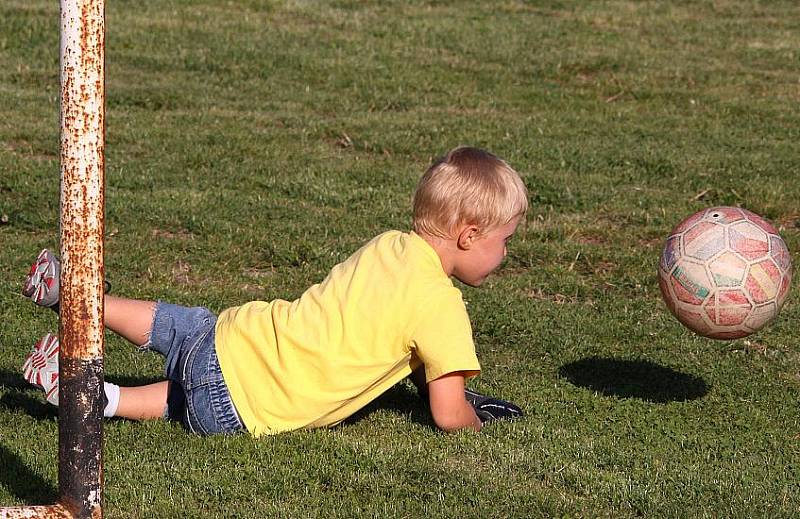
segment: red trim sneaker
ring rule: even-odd
[[[23,375],[25,380],[35,386],[42,388],[45,392],[47,401],[54,405],[58,406],[59,390],[59,341],[57,335],[47,334],[34,345],[31,352],[27,356],[23,365]]]
[[[50,308],[57,312],[59,311],[60,286],[59,282],[61,266],[59,259],[48,249],[43,249],[31,267],[23,287],[22,294],[32,300],[37,305]],[[111,284],[104,280],[104,293],[111,293]]]
[[[33,264],[23,286],[22,293],[38,305],[46,307],[53,307],[57,305],[59,301],[59,288],[60,262],[50,250],[42,250]]]

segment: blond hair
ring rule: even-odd
[[[419,181],[413,203],[413,231],[443,238],[452,238],[460,225],[476,225],[482,234],[504,225],[527,211],[528,205],[527,190],[519,175],[505,161],[486,151],[470,147],[457,147],[439,159],[430,167]]]

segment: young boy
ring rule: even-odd
[[[205,309],[105,296],[105,326],[139,347],[156,351],[166,356],[166,381],[138,387],[121,387],[105,382],[105,415],[132,419],[167,418],[180,420],[188,430],[200,434],[234,433],[245,430],[256,436],[303,428],[327,426],[338,424],[408,375],[428,400],[435,425],[446,432],[467,428],[478,430],[489,420],[521,417],[518,406],[465,389],[465,380],[480,373],[469,320],[461,294],[449,277],[477,287],[499,266],[506,254],[506,246],[527,210],[527,191],[518,174],[500,158],[477,148],[459,147],[431,165],[418,184],[414,200],[413,232],[389,231],[374,238],[296,300],[255,301],[223,311],[218,318]],[[24,365],[24,378],[45,390],[49,402],[58,405],[58,340],[49,334],[35,346]],[[58,309],[59,261],[46,249],[36,259],[22,292],[41,306]]]

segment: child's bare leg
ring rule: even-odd
[[[156,306],[156,302],[129,299],[113,296],[105,295],[104,324],[109,329],[137,346],[143,346],[148,342]],[[170,381],[163,381],[142,386],[130,387],[120,387],[119,400],[115,416],[136,420],[153,419],[163,418],[167,403],[167,399]]]
[[[104,417],[117,416],[138,420],[154,418],[162,418],[167,407],[168,393],[171,382],[164,381],[156,383],[137,387],[121,387],[107,382],[103,383],[104,401]],[[59,402],[59,344],[58,337],[47,333],[33,348],[30,354],[26,358],[23,368],[23,376],[29,382],[45,391],[47,401],[57,406]]]
[[[141,346],[147,343],[152,325],[156,302],[128,299],[114,296],[106,295],[104,300],[105,304],[104,313],[104,323],[106,327],[137,346]]]
[[[137,420],[163,417],[166,408],[170,381],[165,381],[138,387],[121,387],[105,382],[104,387],[106,407],[103,413],[107,416],[119,416]],[[149,340],[156,306],[155,302],[129,299],[107,295],[104,299],[104,325],[136,346],[144,346]],[[58,405],[59,388],[58,377],[58,337],[48,334],[34,346],[33,351],[27,356],[23,369],[24,377],[33,384],[45,390],[47,399],[50,403]],[[59,287],[60,261],[51,251],[43,250],[33,264],[23,287],[23,294],[39,305],[59,311]]]
[[[119,403],[116,411],[115,416],[136,420],[155,419],[162,418],[167,405],[167,398],[170,382],[163,381],[143,386],[133,387],[120,387]]]

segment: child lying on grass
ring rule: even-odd
[[[506,254],[506,246],[527,210],[527,191],[519,175],[504,161],[479,148],[457,147],[430,167],[419,182],[414,199],[413,232],[389,231],[375,237],[294,301],[255,301],[225,310],[217,317],[207,309],[105,296],[104,326],[141,348],[157,351],[166,357],[166,381],[138,387],[122,387],[105,382],[105,415],[139,420],[155,418],[178,419],[189,431],[203,435],[248,432],[256,436],[304,428],[330,426],[339,423],[409,375],[429,402],[432,419],[444,432],[467,428],[478,430],[489,420],[522,417],[518,406],[465,389],[465,381],[480,373],[470,323],[460,291],[449,278],[477,287],[499,266]],[[43,389],[50,404],[58,404],[58,338],[49,334],[37,343],[23,365],[25,379]],[[39,305],[58,310],[60,263],[52,253],[44,249],[33,265],[22,292]]]

